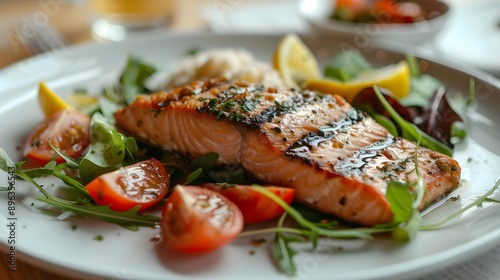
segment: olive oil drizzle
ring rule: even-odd
[[[379,156],[383,151],[394,143],[394,138],[391,134],[387,134],[387,136],[384,140],[376,142],[364,148],[360,149],[354,153],[351,157],[346,158],[338,162],[334,167],[335,171],[341,174],[346,175],[361,175],[363,167],[372,159]]]
[[[348,133],[348,130],[355,124],[361,121],[365,118],[365,114],[361,111],[353,108],[346,113],[346,115],[342,119],[327,126],[320,127],[317,133],[313,132],[310,133],[302,139],[297,141],[290,146],[285,153],[286,156],[298,158],[309,161],[308,159],[312,149],[317,148],[321,143],[330,141],[332,139],[339,133]]]

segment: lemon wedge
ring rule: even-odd
[[[349,103],[364,88],[376,85],[391,91],[395,98],[401,99],[407,96],[410,91],[410,73],[408,65],[406,61],[402,61],[396,64],[393,64],[378,68],[372,71],[361,73],[354,79],[344,83],[339,81],[324,79],[308,79],[305,84],[305,88],[331,94],[337,94],[343,96]]]
[[[51,115],[64,109],[70,108],[72,107],[68,104],[58,95],[49,88],[43,80],[39,86],[38,97],[39,105],[46,117]]]
[[[273,63],[274,68],[278,71],[286,86],[295,87],[309,79],[319,79],[321,75],[317,60],[307,46],[303,43],[299,37],[294,34],[287,34],[280,42],[274,54]]]

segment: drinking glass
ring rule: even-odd
[[[148,31],[166,28],[172,12],[174,0],[90,0],[90,5],[94,13],[92,23],[92,34],[99,39],[103,39],[113,41],[121,41],[136,34],[143,33]]]

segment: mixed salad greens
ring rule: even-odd
[[[438,80],[430,75],[421,73],[415,57],[408,55],[406,61],[410,70],[410,95],[398,100],[387,90],[381,89],[385,98],[380,98],[373,87],[366,88],[360,91],[350,103],[366,112],[395,136],[400,136],[416,142],[422,136],[421,145],[450,156],[452,155],[453,144],[466,137],[466,132],[462,125],[462,118],[449,104],[444,85]],[[343,82],[349,82],[361,74],[376,69],[357,51],[350,50],[340,53],[325,69],[325,77]],[[474,99],[474,91],[472,90],[465,106],[471,106]],[[442,117],[446,111],[446,118]],[[462,113],[466,114],[465,109]]]
[[[295,242],[309,242],[316,248],[319,237],[334,238],[374,238],[374,234],[385,233],[391,234],[396,240],[407,241],[414,239],[418,231],[438,229],[446,223],[472,207],[480,207],[484,202],[500,203],[490,196],[499,188],[500,180],[489,191],[466,207],[457,211],[441,222],[431,225],[422,225],[422,219],[418,207],[422,201],[425,190],[425,185],[416,167],[417,182],[389,182],[386,193],[394,219],[390,223],[369,227],[356,227],[344,225],[333,217],[312,211],[306,207],[293,203],[293,190],[275,186],[265,187],[254,184],[242,168],[215,165],[219,155],[213,153],[191,160],[186,159],[183,155],[162,151],[138,142],[134,138],[126,136],[115,128],[113,114],[117,109],[134,101],[137,95],[152,93],[147,83],[154,75],[158,69],[134,57],[130,57],[116,84],[105,86],[98,99],[83,106],[73,106],[91,116],[88,125],[88,144],[85,152],[70,155],[52,138],[44,139],[53,152],[49,159],[41,160],[34,155],[36,167],[28,169],[25,161],[14,163],[4,151],[0,148],[0,168],[6,172],[15,165],[15,175],[38,188],[41,195],[36,198],[52,206],[59,218],[65,219],[74,215],[99,219],[120,225],[131,230],[137,230],[140,226],[161,227],[168,248],[188,252],[204,252],[217,249],[239,236],[251,236],[266,233],[274,233],[273,254],[281,270],[289,276],[298,273],[294,261],[295,250],[289,245]],[[353,105],[362,109],[383,125],[394,135],[400,135],[418,143],[415,154],[421,145],[451,156],[456,139],[465,137],[465,132],[456,126],[462,120],[448,103],[443,85],[431,76],[419,73],[414,57],[409,56],[407,60],[411,70],[411,95],[421,105],[411,106],[393,98],[381,88],[375,87],[366,88],[356,96]],[[349,51],[339,54],[325,69],[325,77],[345,82],[368,70],[375,68],[358,52]],[[213,229],[199,228],[197,233],[189,232],[184,223],[175,217],[183,211],[198,219],[227,219],[220,226],[227,226],[232,230],[224,230],[216,241],[199,232]],[[61,180],[65,187],[74,191],[73,199],[56,197],[35,179],[52,176]],[[128,193],[129,197],[119,197],[113,189],[121,189],[127,192],[131,187],[116,182],[125,182],[126,170],[133,170],[131,166],[140,169],[134,175],[146,180],[145,186],[132,188],[140,195]],[[198,192],[218,201],[227,211],[223,214],[207,211],[211,206],[209,201],[195,199]],[[243,231],[243,224],[277,219],[276,227]],[[264,203],[266,210],[256,210],[255,205],[244,205],[248,197]],[[439,118],[440,112],[452,110],[454,114],[445,121]],[[75,100],[87,100],[85,90],[79,90],[74,94],[81,96]],[[203,190],[188,188],[182,185],[204,185]],[[261,220],[250,222],[245,216],[260,216]],[[188,200],[195,200],[195,207],[187,205]],[[112,207],[116,204],[124,205],[118,211]],[[152,161],[156,157],[161,163],[161,167]],[[192,236],[187,242],[184,236]],[[473,103],[473,92],[469,101]],[[203,240],[199,244],[192,240]]]

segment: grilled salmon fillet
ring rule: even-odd
[[[293,187],[296,191],[296,200],[320,211],[334,215],[348,222],[369,226],[392,221],[393,215],[385,195],[388,181],[416,181],[414,156],[417,144],[402,138],[395,138],[384,128],[364,113],[354,108],[341,97],[291,89],[278,89],[240,82],[231,83],[224,80],[212,80],[204,82],[196,82],[189,86],[150,95],[139,96],[134,103],[118,111],[115,116],[117,127],[141,141],[169,150],[174,150],[194,158],[210,152],[219,153],[219,164],[237,164],[264,183]],[[419,146],[417,153],[419,171],[426,184],[426,191],[421,209],[444,196],[458,187],[461,170],[457,160]]]

